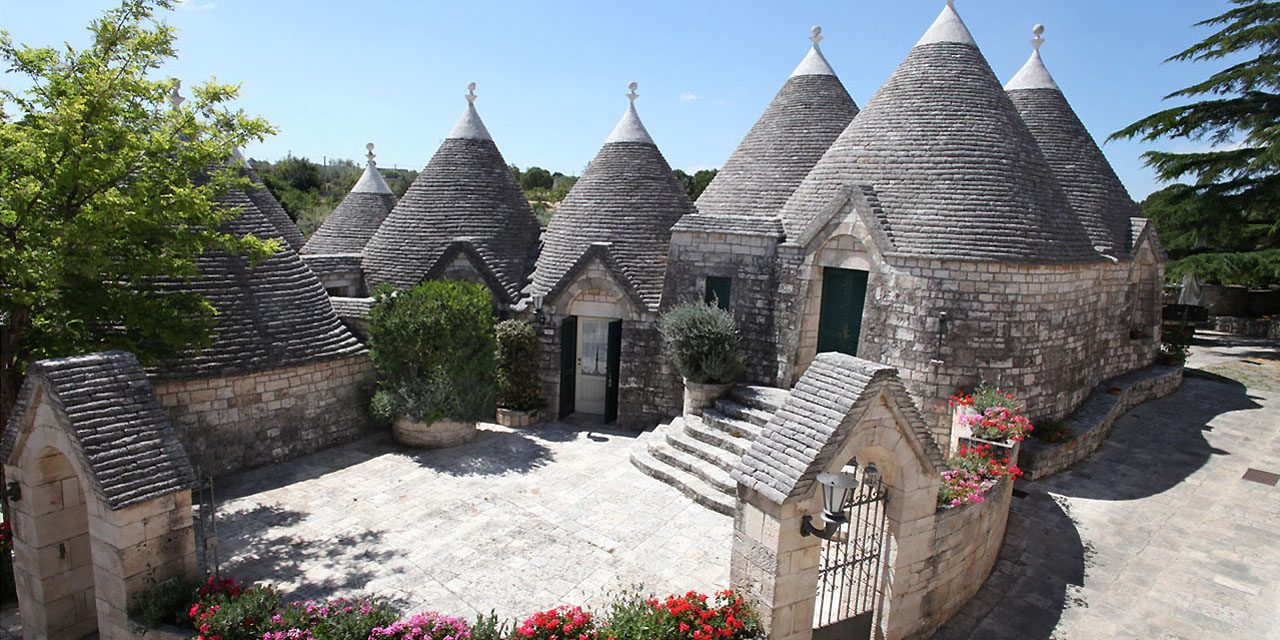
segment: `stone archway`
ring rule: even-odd
[[[131,638],[127,612],[151,585],[171,577],[194,578],[196,567],[190,488],[196,483],[191,466],[135,357],[123,351],[36,362],[30,369],[0,443],[0,455],[9,484],[13,527],[14,565],[24,636],[54,640],[78,640],[96,630],[103,639]]]
[[[820,575],[822,540],[804,532],[804,519],[821,513],[824,505],[817,478],[820,474],[838,472],[855,459],[861,467],[874,464],[886,490],[884,509],[887,519],[881,560],[885,570],[877,576],[877,638],[902,638],[920,616],[924,591],[920,567],[928,562],[933,546],[933,523],[944,460],[942,451],[913,404],[894,369],[842,354],[820,353],[796,384],[787,400],[746,453],[734,473],[738,492],[730,582],[755,603],[772,639],[807,640],[814,635],[815,607]]]

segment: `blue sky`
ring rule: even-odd
[[[807,50],[810,26],[823,25],[825,54],[857,102],[863,105],[896,67],[943,7],[943,0],[779,2],[736,1],[580,2],[241,0],[190,0],[164,19],[180,29],[180,59],[162,72],[190,82],[211,78],[243,84],[242,107],[275,123],[280,134],[247,150],[251,158],[274,159],[289,153],[314,159],[362,156],[365,142],[377,143],[380,165],[421,169],[463,110],[466,83],[478,82],[477,106],[508,162],[577,174],[590,161],[624,109],[627,82],[639,81],[639,113],[673,167],[691,170],[721,165]],[[1044,60],[1097,140],[1162,106],[1161,96],[1205,77],[1218,65],[1164,64],[1160,61],[1209,33],[1190,25],[1226,10],[1227,0],[959,0],[957,7],[1002,82],[1012,76],[1028,57],[1033,23],[1047,25]],[[114,3],[100,0],[0,0],[0,26],[26,44],[84,43],[87,20]],[[1138,156],[1147,146],[1117,141],[1102,147],[1137,200],[1160,187]],[[1195,143],[1165,142],[1159,148],[1191,151]]]

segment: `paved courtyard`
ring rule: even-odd
[[[1009,532],[995,573],[975,599],[935,637],[942,640],[965,638],[997,640],[1148,638],[1200,640],[1280,639],[1280,488],[1242,479],[1249,468],[1280,473],[1280,349],[1273,343],[1209,334],[1195,346],[1183,387],[1169,397],[1140,406],[1121,420],[1107,443],[1091,459],[1056,477],[1016,486],[1026,495],[1013,501]]]
[[[459,448],[429,452],[400,448],[384,435],[236,476],[219,483],[219,533],[223,573],[273,584],[293,597],[317,597],[363,594],[387,598],[405,611],[432,610],[469,616],[492,610],[511,618],[565,603],[602,604],[611,592],[639,583],[658,593],[727,587],[732,520],[696,505],[673,489],[640,473],[627,459],[635,435],[559,424],[520,430],[485,424],[476,440]]]

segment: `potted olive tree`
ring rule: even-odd
[[[533,326],[523,320],[505,320],[496,326],[497,420],[500,425],[515,427],[524,427],[536,424],[539,420],[539,410],[543,404],[541,393],[539,370],[539,343]]]
[[[376,292],[370,315],[369,340],[371,355],[379,374],[379,385],[372,402],[371,413],[383,424],[390,423],[395,440],[405,445],[432,448],[455,446],[471,440],[476,432],[476,422],[493,416],[495,389],[494,352],[494,315],[488,290],[480,285],[456,281],[427,281],[408,291],[394,291],[386,287]]]
[[[659,320],[664,349],[684,379],[684,414],[688,415],[701,411],[727,392],[745,371],[744,360],[738,345],[739,339],[734,321],[729,312],[711,304],[691,302],[675,306]]]

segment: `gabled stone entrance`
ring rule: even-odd
[[[39,362],[31,367],[6,428],[0,453],[5,467],[13,523],[14,567],[25,638],[77,640],[96,631],[103,639],[130,638],[127,611],[153,583],[175,576],[194,577],[196,566],[190,491],[196,481],[191,465],[134,355],[118,351]]]

